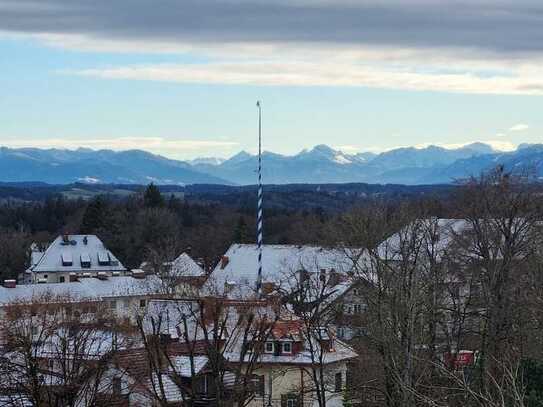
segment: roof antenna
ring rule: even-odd
[[[256,285],[256,289],[257,297],[260,298],[262,294],[262,253],[263,231],[263,210],[262,206],[263,198],[262,175],[262,154],[261,147],[262,143],[261,132],[261,102],[257,101],[256,105],[258,109],[258,193],[257,216],[257,235],[258,257],[258,271]]]

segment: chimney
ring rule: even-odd
[[[221,259],[221,269],[225,269],[229,262],[229,257],[227,256],[222,256]]]
[[[275,283],[271,282],[264,282],[262,285],[262,292],[264,295],[268,295],[272,293],[276,288],[276,287]]]
[[[88,245],[88,237],[86,236],[84,236],[83,241],[84,245]]]
[[[8,279],[10,280],[4,280],[3,286],[6,288],[15,288],[16,286],[16,280],[12,279]]]
[[[69,239],[69,235],[67,234],[63,234],[62,237],[62,242],[65,246],[66,245],[70,244]]]

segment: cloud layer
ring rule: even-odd
[[[543,95],[543,2],[531,0],[508,1],[504,0],[391,0],[386,2],[363,0],[280,0],[271,2],[263,0],[93,0],[0,0],[0,30],[10,35],[31,37],[50,45],[85,51],[188,54],[206,62],[194,64],[99,66],[68,73],[110,79],[148,80],[188,83],[213,83],[238,85],[361,86],[411,90],[477,93]]]
[[[405,47],[465,47],[518,53],[542,50],[541,25],[543,21],[543,3],[535,0],[443,0],[341,1],[317,1],[213,0],[92,0],[0,0],[0,27],[7,31],[31,33],[59,33],[70,34],[83,33],[98,38],[125,40],[180,42],[289,42],[293,41],[385,45]]]

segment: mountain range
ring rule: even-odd
[[[263,177],[266,184],[304,183],[339,183],[356,182],[384,184],[388,183],[412,185],[429,184],[445,184],[489,170],[498,165],[502,165],[507,169],[529,168],[543,178],[543,144],[522,144],[517,150],[509,152],[498,151],[483,143],[472,143],[454,150],[432,145],[425,148],[408,147],[395,149],[378,154],[368,152],[353,154],[348,154],[321,144],[292,156],[263,152]],[[82,149],[72,150],[26,148],[14,149],[2,147],[0,151],[0,182],[44,182],[52,184],[65,184],[75,182],[102,183],[145,184],[152,182],[159,184],[210,184],[241,185],[254,184],[256,180],[257,157],[243,151],[226,160],[212,157],[199,158],[189,161],[178,161],[140,150],[119,151]]]

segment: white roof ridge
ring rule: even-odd
[[[33,270],[39,266],[44,260],[45,259],[48,252],[52,250],[52,248],[57,240],[62,238],[62,235],[60,235],[52,241],[47,248],[43,253],[39,260],[35,265],[31,266],[31,270]]]

